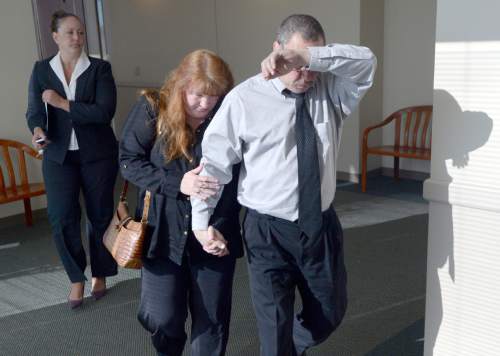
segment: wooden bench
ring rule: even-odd
[[[10,140],[0,139],[1,158],[0,161],[0,204],[8,203],[20,200],[24,201],[25,221],[27,226],[32,226],[33,222],[30,198],[45,194],[45,188],[43,183],[30,183],[28,178],[26,164],[25,153],[37,159],[41,159],[38,153],[31,147],[20,142]],[[13,164],[13,160],[11,155],[11,151],[17,151],[17,167]],[[9,183],[7,186],[5,183],[3,168],[8,172]],[[20,178],[20,184],[17,184],[17,178]]]
[[[399,159],[402,157],[423,160],[431,160],[431,127],[432,105],[423,105],[404,108],[393,113],[379,124],[369,127],[364,130],[362,145],[362,168],[361,179],[362,191],[366,192],[367,159],[369,154],[373,155],[390,156],[394,156],[394,178],[399,179]],[[394,144],[390,145],[373,147],[368,147],[368,135],[372,130],[384,127],[394,121]]]

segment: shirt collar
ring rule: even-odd
[[[282,93],[286,88],[284,84],[279,77],[278,77],[271,79],[271,81],[272,84],[276,89],[279,93]]]
[[[75,80],[90,66],[90,61],[87,55],[83,50],[82,52],[79,59],[78,60],[73,73],[72,78],[73,76]]]
[[[288,90],[285,85],[281,80],[279,77],[277,77],[270,80],[270,81],[275,88],[280,94],[284,95],[284,90]],[[304,95],[307,96],[307,94],[311,89],[310,87],[305,93],[304,91]],[[317,84],[315,82],[315,84],[313,86]]]
[[[78,78],[90,65],[90,61],[88,57],[83,50],[76,64],[70,80],[70,83]],[[64,72],[60,56],[60,52],[58,52],[50,61],[49,63],[51,67],[56,74],[60,81],[65,85],[67,84],[65,79]]]

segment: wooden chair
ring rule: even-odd
[[[34,149],[29,146],[17,141],[0,139],[1,156],[3,161],[0,165],[0,204],[21,200],[24,202],[25,220],[27,226],[32,226],[33,222],[30,198],[45,194],[45,188],[43,183],[30,183],[28,178],[26,164],[25,153],[37,159],[42,159]],[[18,167],[14,166],[11,156],[11,151],[17,151],[17,163]],[[2,166],[6,168],[8,174],[9,184],[6,186],[4,176]],[[20,184],[17,184],[16,177],[20,177]]]
[[[367,158],[369,154],[394,157],[394,178],[399,179],[399,157],[423,160],[431,160],[431,127],[432,105],[420,106],[408,107],[393,113],[379,124],[369,127],[364,130],[362,146],[362,173],[361,175],[362,191],[366,193]],[[374,147],[368,147],[368,135],[372,130],[386,126],[394,121],[395,124],[394,145],[390,145]]]

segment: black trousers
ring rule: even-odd
[[[235,259],[229,256],[221,258],[211,258],[197,263],[185,258],[180,266],[168,259],[145,259],[142,271],[142,281],[141,298],[138,315],[139,320],[145,329],[151,333],[152,342],[159,355],[170,356],[180,356],[183,351],[186,339],[185,324],[189,308],[192,323],[191,336],[191,356],[224,356],[228,339],[232,296],[232,287],[235,265]]]
[[[244,224],[244,240],[247,250],[252,298],[257,319],[262,356],[283,356],[302,355],[306,349],[322,342],[337,328],[344,316],[347,307],[346,276],[343,255],[343,238],[342,229],[333,206],[323,214],[323,227],[321,235],[316,238],[309,238],[301,232],[297,224],[281,219],[261,214],[249,208]],[[295,288],[298,288],[302,301],[302,310],[294,317]]]
[[[43,157],[43,172],[48,204],[48,214],[56,247],[66,271],[72,283],[81,282],[86,280],[84,273],[87,263],[85,251],[83,247],[81,235],[81,209],[79,201],[80,190],[83,194],[87,216],[86,229],[89,245],[91,272],[93,277],[105,277],[117,274],[117,264],[104,246],[102,240],[103,235],[113,215],[114,210],[113,193],[118,167],[116,160],[103,160],[87,163],[81,163],[78,151],[68,151],[66,158],[62,165]]]

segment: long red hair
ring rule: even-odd
[[[167,162],[182,157],[191,160],[190,148],[196,137],[187,122],[185,107],[185,96],[186,88],[190,86],[205,95],[216,96],[224,96],[233,86],[234,80],[228,65],[218,56],[209,50],[201,49],[192,52],[185,56],[174,70],[170,72],[159,92],[147,90],[142,93],[158,113],[157,122],[157,137],[166,141],[164,155]]]

